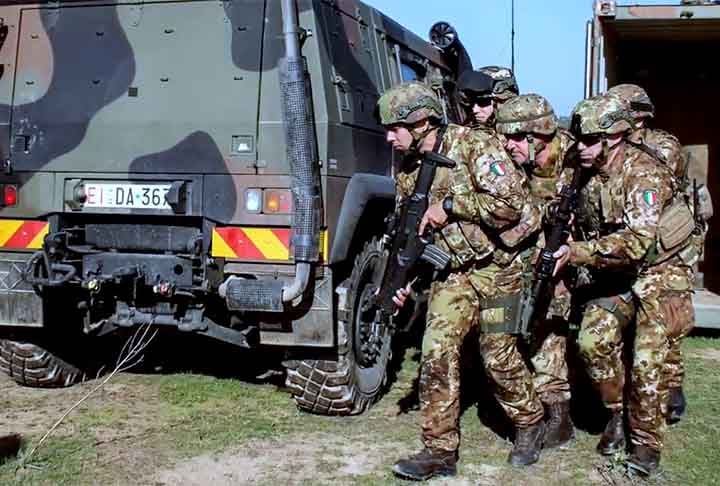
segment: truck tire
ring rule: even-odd
[[[49,351],[36,344],[25,342],[2,339],[0,343],[0,369],[19,384],[30,387],[54,388],[67,387],[82,381],[84,377],[83,372],[77,367],[61,359]]]
[[[375,237],[364,246],[362,252],[356,256],[350,278],[343,285],[346,289],[345,310],[338,310],[338,338],[337,355],[336,359],[299,360],[286,363],[287,371],[286,384],[294,398],[298,408],[307,412],[325,415],[352,415],[362,413],[380,398],[387,382],[388,365],[391,359],[392,332],[384,325],[380,342],[376,343],[374,357],[359,359],[359,344],[356,339],[360,304],[363,294],[373,293],[380,280],[384,258],[382,246]]]

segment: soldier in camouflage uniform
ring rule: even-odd
[[[556,252],[558,270],[568,263],[591,270],[596,298],[586,308],[581,325],[579,347],[593,383],[613,415],[599,445],[600,452],[611,452],[624,444],[622,421],[622,379],[624,372],[620,354],[622,343],[622,326],[631,320],[635,304],[635,337],[629,398],[629,424],[632,447],[627,467],[644,475],[651,474],[658,468],[665,426],[664,405],[667,400],[667,392],[662,385],[662,374],[671,340],[677,336],[687,321],[693,318],[691,265],[696,257],[691,237],[694,226],[691,212],[668,167],[624,139],[631,129],[632,117],[615,97],[602,96],[580,102],[573,112],[573,130],[578,140],[580,163],[590,177],[580,193],[577,224],[584,241],[573,241]],[[627,296],[623,282],[631,284],[631,297]]]
[[[496,385],[496,398],[516,427],[516,441],[508,459],[512,464],[523,465],[538,461],[544,427],[542,405],[534,389],[531,374],[517,348],[517,337],[506,330],[515,323],[522,284],[522,263],[515,253],[498,250],[495,241],[498,234],[517,225],[524,202],[528,196],[525,176],[509,159],[495,137],[456,125],[443,125],[439,101],[431,90],[421,83],[405,83],[387,91],[378,102],[379,117],[387,132],[387,141],[408,155],[397,175],[397,193],[402,198],[412,194],[422,152],[437,151],[457,162],[454,169],[439,168],[430,193],[430,205],[421,223],[435,228],[435,243],[452,256],[451,270],[432,283],[429,302],[426,328],[423,340],[420,388],[423,451],[395,464],[393,471],[401,477],[422,480],[433,476],[455,474],[459,443],[460,385],[460,349],[465,337],[474,326],[481,325],[480,348],[486,372]],[[397,290],[396,305],[403,306],[407,290]]]
[[[525,253],[526,273],[531,274],[544,242],[540,221],[547,205],[556,197],[558,180],[565,164],[567,154],[576,142],[569,132],[558,127],[558,120],[550,103],[541,96],[533,94],[517,96],[501,106],[497,114],[497,131],[504,136],[506,149],[515,162],[524,168],[529,177],[530,196],[520,224],[506,233],[505,237],[520,231],[534,231],[534,241],[538,242]],[[546,318],[535,324],[533,338],[539,345],[538,351],[532,358],[535,386],[548,416],[544,441],[544,448],[561,446],[574,438],[574,428],[570,415],[570,389],[566,356],[567,321],[570,309],[570,295],[561,278],[555,281],[555,296],[550,304]]]
[[[464,71],[459,78],[457,86],[459,103],[465,108],[469,121],[468,126],[477,129],[495,133],[496,113],[500,106],[519,94],[518,86],[513,72],[508,68],[493,66],[487,66],[474,71]]]
[[[677,138],[663,130],[650,128],[645,123],[655,115],[654,106],[645,90],[639,86],[632,84],[621,84],[610,89],[607,94],[615,97],[625,104],[633,118],[633,129],[627,137],[627,141],[658,159],[670,168],[675,176],[677,185],[686,192],[687,199],[691,201],[690,186],[687,176],[688,161],[682,151],[682,147]],[[680,345],[682,339],[694,328],[694,321],[688,321],[676,337],[671,341],[664,372],[664,386],[668,388],[669,397],[667,414],[668,422],[674,423],[680,420],[686,408],[686,402],[682,387],[685,372]],[[702,255],[708,226],[705,220],[698,229],[694,242],[698,253]]]

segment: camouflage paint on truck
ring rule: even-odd
[[[298,0],[301,52],[308,65],[309,94],[315,127],[321,191],[320,256],[307,291],[281,312],[229,312],[217,288],[231,276],[273,285],[291,282],[295,274],[290,237],[293,220],[291,172],[287,162],[279,67],[285,53],[281,1],[264,0],[158,1],[152,2],[0,2],[0,158],[0,200],[0,334],[0,366],[23,383],[18,370],[42,353],[45,365],[54,359],[44,338],[40,344],[25,331],[33,326],[53,336],[100,335],[142,324],[162,325],[248,347],[275,345],[294,350],[299,359],[287,361],[303,408],[324,413],[360,412],[375,398],[385,376],[385,362],[376,362],[363,371],[353,364],[352,341],[364,338],[352,330],[359,274],[383,230],[383,213],[391,212],[394,194],[390,177],[392,157],[373,112],[379,93],[411,75],[443,89],[456,77],[443,53],[372,8],[353,0]],[[341,390],[313,391],[312,375],[341,384]],[[57,319],[65,307],[74,309],[78,321]],[[358,388],[365,377],[372,385],[358,396]],[[70,384],[69,380],[42,382],[46,386]]]

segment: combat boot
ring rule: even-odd
[[[686,401],[682,387],[677,387],[675,388],[669,388],[669,394],[667,416],[667,423],[672,424],[679,422],[685,413],[686,407]]]
[[[543,420],[536,424],[523,428],[516,429],[516,436],[514,445],[508,458],[508,462],[512,465],[517,466],[524,466],[532,464],[538,461],[540,455],[540,451],[542,447],[542,442],[545,430],[545,424]]]
[[[435,476],[452,476],[456,475],[456,465],[458,456],[457,451],[453,451],[433,450],[426,448],[420,452],[400,461],[396,462],[393,468],[393,473],[401,478],[422,481],[429,479]]]
[[[546,423],[543,441],[543,447],[547,449],[562,446],[575,438],[574,427],[570,414],[570,402],[567,401],[546,404],[548,419]]]
[[[622,410],[613,414],[607,424],[600,440],[597,446],[597,451],[603,455],[612,455],[624,449],[625,445],[625,435]]]
[[[630,471],[637,472],[643,477],[647,477],[658,471],[660,459],[660,452],[645,446],[637,445],[634,448],[632,453],[627,461],[627,466]]]

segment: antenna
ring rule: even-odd
[[[514,74],[515,72],[515,0],[511,0],[511,68]]]

